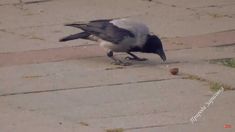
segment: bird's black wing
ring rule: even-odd
[[[82,24],[75,23],[73,24],[68,24],[65,26],[70,26],[82,29],[82,30],[98,37],[104,40],[109,41],[115,44],[117,44],[122,41],[125,37],[135,37],[133,33],[125,29],[120,28],[109,22],[113,20],[95,20],[93,21],[88,22],[90,23]]]
[[[63,42],[77,39],[89,39],[87,38],[91,35],[89,33],[85,32],[80,32],[82,33],[73,34],[65,37],[59,40],[61,42]]]

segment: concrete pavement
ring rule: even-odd
[[[19,0],[2,0],[0,4],[0,86],[0,132],[55,131],[62,132],[74,131],[85,132],[105,132],[109,129],[130,132],[154,132],[159,131],[163,132],[210,131],[234,131],[235,123],[234,88],[235,69],[221,64],[211,63],[211,60],[230,58],[235,58],[235,43],[234,2],[223,0],[216,1],[212,0],[205,1],[191,0],[165,0],[153,1],[143,0],[131,1],[97,0],[93,1],[59,0],[23,0],[24,4],[19,4]],[[103,50],[94,43],[89,41],[73,41],[66,43],[59,43],[58,39],[71,33],[77,32],[79,30],[63,27],[64,23],[102,18],[127,17],[144,22],[150,26],[151,30],[162,38],[168,59],[166,63],[162,63],[158,56],[149,54],[137,54],[150,59],[145,62],[135,62],[130,66],[119,66],[111,65]],[[216,93],[210,90],[211,82],[220,83],[230,87],[215,98],[210,106],[202,112],[196,123],[192,124],[190,120]],[[169,74],[169,68],[178,67],[180,71],[176,76]],[[124,58],[127,54],[117,54],[119,58]],[[224,128],[225,124],[232,127]]]

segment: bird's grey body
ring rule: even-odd
[[[110,21],[110,23],[111,23],[119,28],[121,28],[126,29],[132,33],[136,37],[127,36],[121,39],[121,41],[117,44],[116,44],[112,42],[101,39],[100,38],[93,35],[92,35],[88,37],[92,40],[95,40],[99,42],[100,46],[105,48],[109,50],[111,50],[115,52],[125,52],[129,51],[132,47],[142,47],[146,41],[147,37],[148,33],[149,35],[149,30],[147,26],[141,23],[136,22],[128,19],[121,19],[117,20]]]
[[[145,44],[147,37],[148,33],[149,35],[149,30],[147,26],[141,23],[133,21],[129,19],[121,19],[117,20],[114,20],[110,22],[120,28],[126,29],[134,34],[135,37],[129,37],[129,36],[123,39],[124,40],[120,43],[120,47],[122,45],[124,47],[125,47],[122,52],[128,51],[130,48],[135,47],[143,47],[144,43]]]
[[[71,35],[60,40],[61,41],[66,41],[80,38],[85,39],[93,40],[97,41],[100,45],[102,47],[106,48],[108,52],[108,56],[113,58],[113,53],[109,53],[112,52],[126,52],[135,58],[140,60],[142,59],[129,52],[136,52],[155,53],[155,50],[159,50],[163,55],[163,60],[165,60],[165,56],[160,39],[156,36],[154,35],[150,35],[149,30],[147,26],[141,23],[133,21],[132,20],[123,18],[124,19],[117,19],[111,20],[113,19],[91,21],[87,23],[79,23],[69,24],[66,26],[70,26],[82,29],[84,32],[79,33],[77,34]]]

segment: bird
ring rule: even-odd
[[[102,19],[94,20],[86,22],[77,22],[69,24],[65,24],[65,26],[73,27],[78,28],[82,30],[82,32],[70,35],[59,40],[60,42],[64,42],[77,39],[83,39],[90,40],[98,42],[100,46],[105,48],[107,51],[107,56],[112,59],[114,64],[121,65],[126,65],[128,64],[114,57],[114,52],[124,52],[130,55],[125,59],[140,61],[145,61],[148,59],[136,56],[133,52],[151,53],[159,55],[162,60],[166,62],[166,56],[163,47],[162,42],[158,36],[150,32],[148,27],[144,24],[130,19],[124,18],[117,19]]]

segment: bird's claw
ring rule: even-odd
[[[127,56],[126,58],[125,56],[125,59],[130,60],[141,61],[145,61],[149,59],[145,58],[139,58],[131,57]]]

